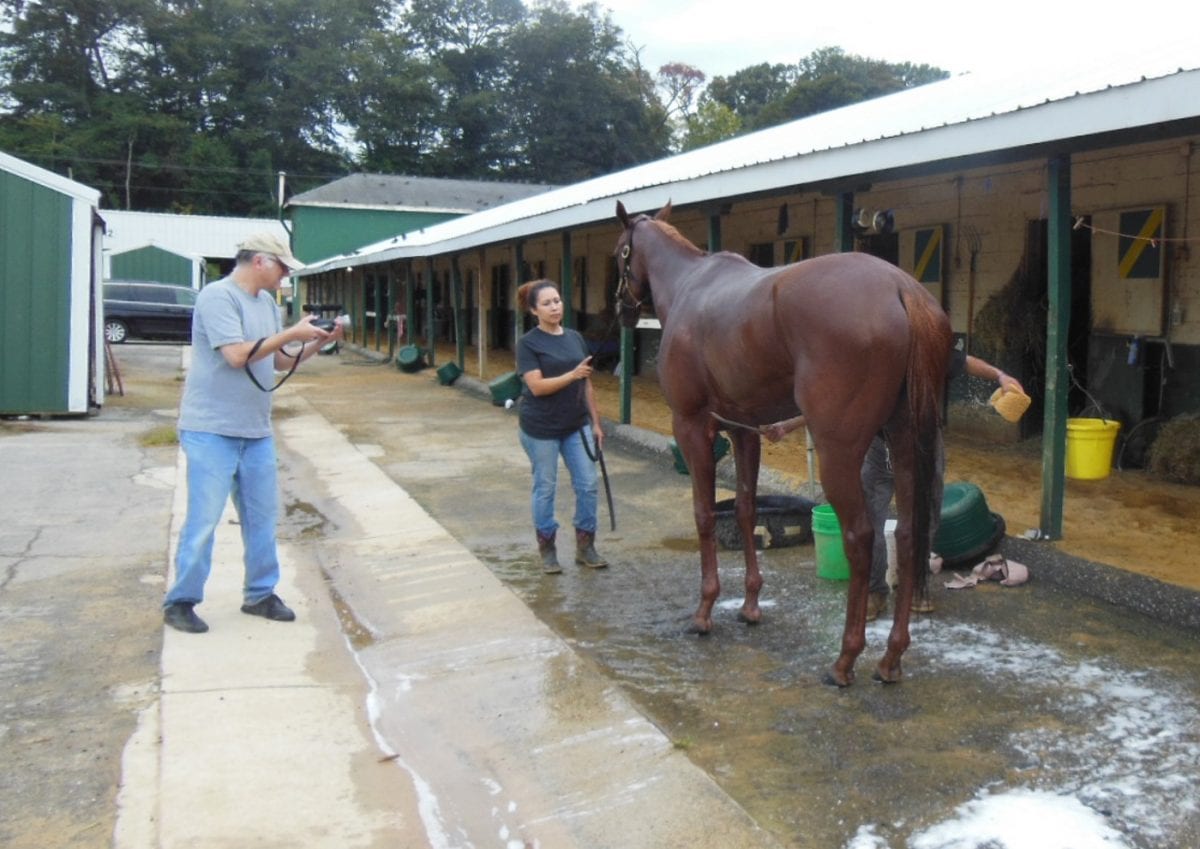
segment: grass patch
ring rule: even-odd
[[[145,447],[161,447],[178,445],[178,435],[174,425],[158,425],[139,436],[139,443]]]

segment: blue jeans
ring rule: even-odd
[[[227,499],[231,496],[239,518],[244,551],[244,603],[254,604],[272,594],[281,576],[275,537],[278,512],[276,457],[273,437],[253,439],[230,437],[204,432],[182,430],[178,435],[187,459],[188,504],[186,518],[180,533],[176,556],[176,580],[164,599],[164,606],[179,602],[198,604],[203,601],[205,584],[211,570],[214,539]]]
[[[535,531],[547,537],[559,527],[555,517],[555,499],[558,469],[557,461],[560,454],[570,475],[575,497],[574,528],[594,534],[597,527],[597,475],[595,461],[589,457],[588,450],[594,451],[593,434],[590,424],[582,427],[583,437],[587,442],[586,450],[579,431],[558,439],[542,439],[531,437],[522,430],[518,431],[521,444],[530,460],[532,468],[532,512]]]

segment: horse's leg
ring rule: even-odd
[[[699,605],[693,616],[690,631],[701,635],[708,634],[712,628],[712,611],[720,592],[715,532],[715,463],[713,455],[713,443],[715,428],[710,429],[706,424],[697,424],[675,416],[673,428],[677,444],[688,467],[692,483],[694,517],[698,536],[701,561],[701,596]]]
[[[942,488],[943,458],[940,432],[936,434],[937,445],[918,447],[910,431],[895,426],[892,450],[893,466],[895,473],[897,511],[899,517],[895,536],[899,582],[895,604],[895,613],[885,652],[876,669],[875,678],[885,683],[897,683],[902,676],[902,656],[910,644],[911,607],[918,586],[923,586],[928,579],[928,552],[936,522],[933,513],[940,514]],[[917,456],[915,451],[934,451],[936,459],[935,475],[930,492],[923,496],[915,490]],[[917,511],[922,511],[931,518],[926,530],[930,540],[918,547],[915,543]]]
[[[861,464],[866,449],[843,445],[839,449],[823,451],[818,447],[823,489],[839,520],[844,546],[851,572],[841,652],[825,679],[826,683],[842,687],[854,682],[854,663],[865,647],[865,628],[874,532],[866,508],[861,481]]]
[[[902,675],[901,658],[910,643],[909,627],[917,565],[913,556],[913,454],[911,440],[905,431],[906,425],[892,427],[890,451],[894,475],[898,521],[895,531],[895,541],[899,581],[894,600],[894,615],[885,653],[878,663],[874,677],[884,683],[897,683]]]
[[[739,429],[731,433],[735,451],[737,486],[735,502],[736,519],[742,537],[745,568],[745,598],[739,614],[740,619],[749,624],[757,624],[761,619],[759,596],[763,581],[759,568],[753,534],[756,521],[756,493],[761,454],[761,437],[755,432]]]

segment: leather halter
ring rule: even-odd
[[[632,222],[628,229],[628,239],[620,252],[621,268],[616,295],[621,309],[640,312],[644,299],[639,299],[634,296],[632,291],[631,282],[634,278],[632,271],[632,246],[634,229],[646,216],[642,216]]]

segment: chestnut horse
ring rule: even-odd
[[[701,559],[701,596],[691,629],[704,635],[712,629],[712,611],[720,589],[714,533],[715,471],[713,444],[719,430],[728,430],[733,443],[737,475],[735,515],[744,545],[746,595],[738,616],[748,624],[760,621],[759,594],[762,584],[753,538],[761,441],[757,427],[802,414],[817,451],[824,493],[839,519],[851,574],[841,651],[826,680],[841,687],[853,682],[855,661],[863,649],[873,533],[861,482],[861,466],[872,437],[882,432],[890,445],[899,520],[895,531],[900,579],[893,625],[875,678],[892,683],[901,677],[901,657],[908,645],[911,600],[927,581],[932,509],[940,509],[941,479],[936,465],[944,384],[952,334],[946,313],[921,284],[892,264],[859,252],[826,255],[778,268],[764,269],[733,253],[706,254],[667,223],[670,203],[654,217],[629,215],[619,200],[616,213],[623,230],[615,247],[620,276],[618,299],[623,324],[634,326],[644,301],[651,300],[663,330],[658,356],[659,385],[672,412],[673,434],[690,472]]]

